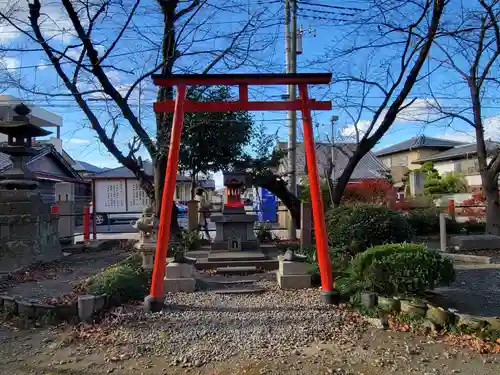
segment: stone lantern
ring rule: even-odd
[[[28,115],[31,111],[27,106],[21,103],[15,106],[14,110],[15,114],[12,120],[4,121],[0,121],[0,133],[6,134],[8,138],[7,145],[0,146],[0,151],[11,156],[12,158],[13,167],[0,176],[0,188],[11,190],[33,190],[38,187],[38,183],[31,173],[31,172],[25,169],[25,164],[28,158],[36,154],[36,150],[32,148],[32,139],[35,137],[45,136],[52,133],[30,123]]]

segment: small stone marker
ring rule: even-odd
[[[94,313],[95,297],[91,295],[84,295],[86,296],[82,296],[78,297],[78,316],[80,320],[86,322],[90,322],[93,314]]]
[[[277,279],[279,286],[283,289],[303,289],[311,287],[311,276],[309,272],[310,267],[309,263],[286,260],[286,258],[293,258],[293,251],[291,256],[288,252],[283,256],[278,256],[279,267],[277,273]]]
[[[164,284],[164,291],[168,293],[189,292],[194,292],[196,285],[196,281],[194,277],[195,271],[193,264],[185,263],[169,263],[166,267],[165,273]]]

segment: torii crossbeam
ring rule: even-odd
[[[311,110],[332,110],[332,105],[330,101],[317,101],[308,97],[308,84],[329,84],[333,75],[328,73],[299,74],[195,74],[163,76],[159,75],[153,75],[153,81],[157,86],[172,87],[177,87],[176,99],[153,103],[155,112],[174,112],[170,144],[163,192],[157,243],[150,296],[146,297],[145,303],[147,308],[154,310],[163,305],[163,281],[165,273],[167,249],[170,237],[171,218],[178,166],[180,143],[184,117],[185,112],[219,112],[245,110],[250,111],[262,111],[295,110],[302,112],[307,166],[311,197],[317,248],[317,257],[319,265],[322,285],[322,294],[325,301],[330,303],[334,302],[333,283],[324,214],[324,207],[320,190],[311,115]],[[239,86],[239,99],[235,101],[221,102],[199,102],[188,100],[186,96],[187,86],[195,86],[222,85]],[[300,98],[286,101],[248,101],[248,85],[299,85]]]

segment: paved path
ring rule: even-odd
[[[94,275],[103,269],[127,257],[130,253],[123,250],[113,249],[99,252],[74,254],[67,257],[60,261],[48,265],[39,270],[35,270],[34,274],[33,281],[22,282],[3,289],[2,292],[6,292],[10,295],[23,297],[29,299],[39,300],[48,297],[58,297],[66,294],[72,292],[74,282]]]
[[[455,309],[461,313],[493,317],[500,317],[500,264],[462,264],[455,266],[457,276],[455,281],[450,287],[436,289],[441,294],[439,299],[446,307]]]

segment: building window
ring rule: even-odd
[[[460,166],[461,170],[459,171],[456,169],[457,172],[460,172],[466,174],[478,174],[479,172],[479,165],[478,160],[471,159],[467,159],[455,164],[460,164]]]
[[[393,156],[391,162],[391,167],[404,167],[408,166],[408,156],[406,155],[400,155],[396,156]]]

